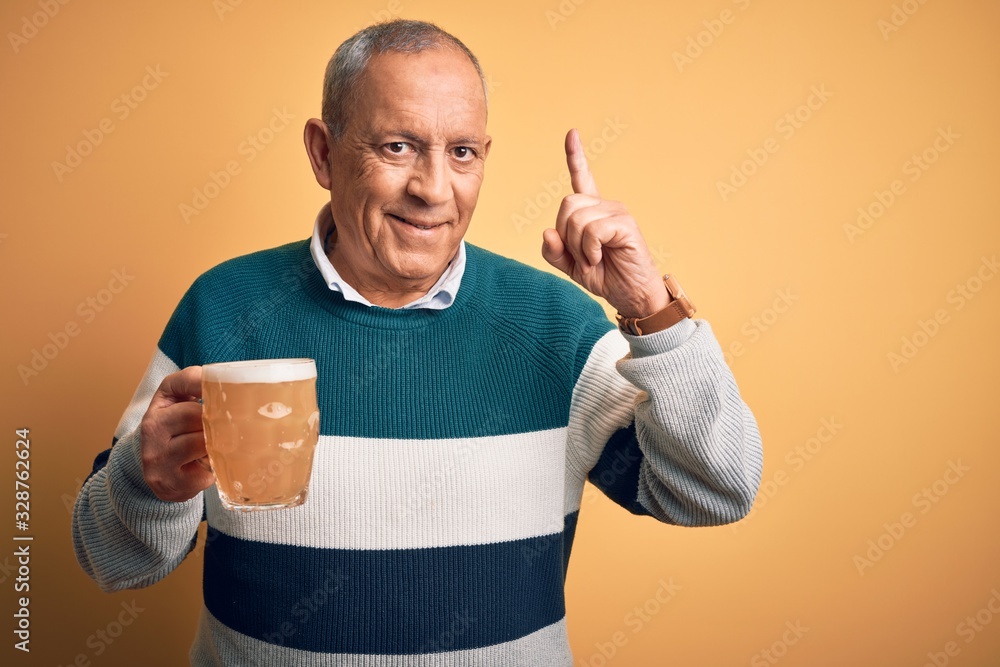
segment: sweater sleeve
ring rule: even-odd
[[[577,465],[586,471],[587,478],[617,503],[636,514],[650,515],[666,523],[690,526],[721,525],[739,520],[750,511],[762,473],[762,446],[756,421],[742,398],[707,320],[684,320],[664,331],[638,337],[611,331],[595,344],[575,390],[573,411],[578,423],[570,425],[571,442],[580,453]]]
[[[195,546],[198,526],[204,517],[204,491],[185,502],[165,502],[156,497],[143,478],[141,458],[140,422],[163,378],[185,367],[215,360],[228,349],[240,349],[264,319],[278,308],[287,306],[291,286],[314,269],[306,240],[224,262],[198,277],[177,305],[160,338],[153,359],[117,427],[112,448],[97,457],[92,475],[85,481],[74,506],[72,531],[75,553],[82,568],[105,592],[148,586],[168,575]]]
[[[111,451],[98,455],[94,470],[79,492],[73,511],[72,535],[76,557],[83,570],[106,592],[145,587],[163,578],[179,564],[194,546],[198,527],[203,515],[203,492],[182,503],[161,501],[146,484],[142,472],[139,425],[153,395],[163,378],[178,369],[177,365],[158,349],[119,424]]]
[[[704,320],[684,320],[668,330],[645,336],[626,336],[631,352],[616,364],[618,372],[640,391],[635,404],[635,435],[644,459],[639,467],[637,500],[652,515],[662,521],[691,526],[717,525],[737,521],[749,512],[757,492],[762,472],[762,444],[755,418],[744,401],[708,322]]]

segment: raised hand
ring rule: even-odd
[[[601,198],[588,164],[578,132],[572,128],[566,136],[565,147],[567,162],[574,192],[564,198],[558,212],[555,227],[543,231],[542,255],[547,261],[592,293],[604,298],[625,317],[645,317],[666,307],[670,300],[660,274],[634,219],[622,203]]]

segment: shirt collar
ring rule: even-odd
[[[353,287],[345,281],[330,261],[324,248],[325,238],[334,225],[329,202],[322,207],[316,218],[310,248],[313,259],[329,289],[340,292],[346,300],[369,306],[373,305]],[[460,242],[458,251],[438,280],[426,294],[411,302],[400,307],[402,309],[444,309],[451,305],[456,297],[464,271],[466,259],[465,239]]]

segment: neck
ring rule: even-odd
[[[372,304],[387,308],[400,308],[426,295],[444,273],[423,280],[418,279],[398,285],[388,285],[384,281],[370,280],[356,271],[354,266],[338,250],[337,229],[328,206],[324,211],[320,223],[320,235],[323,240],[323,250],[341,278]],[[446,272],[454,258],[453,256],[444,270]]]
[[[366,280],[364,276],[358,274],[353,268],[337,250],[336,239],[336,230],[333,226],[330,231],[325,235],[324,250],[341,278],[372,304],[387,308],[399,308],[425,296],[441,276],[435,276],[425,280],[397,285],[389,285],[375,281]]]
[[[411,289],[386,289],[375,287],[370,287],[346,277],[338,266],[338,271],[351,285],[360,294],[372,304],[386,308],[400,308],[426,295],[431,286]],[[429,285],[433,286],[435,280]]]

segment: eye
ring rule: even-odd
[[[473,148],[466,146],[459,146],[453,149],[453,153],[455,157],[462,161],[468,161],[474,158],[477,154]]]
[[[402,154],[411,146],[406,142],[396,141],[388,143],[384,146],[390,153],[398,155]]]

